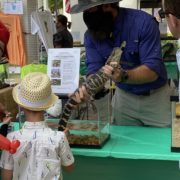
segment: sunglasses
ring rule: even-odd
[[[180,16],[176,15],[173,13],[169,11],[165,10],[165,11],[161,8],[158,12],[161,19],[163,19],[169,14],[171,14],[179,19],[180,19]]]

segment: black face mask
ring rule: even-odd
[[[100,9],[96,10],[98,11],[92,12],[84,12],[83,14],[83,18],[86,25],[90,33],[93,37],[94,39],[102,41],[103,40],[107,38],[110,38],[110,36],[113,31],[114,22],[112,14],[109,12],[104,12]]]

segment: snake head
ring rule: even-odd
[[[126,41],[123,41],[120,47],[115,47],[112,52],[107,61],[106,64],[109,65],[114,68],[120,68],[120,62],[123,51],[126,45]]]

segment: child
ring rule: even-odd
[[[4,106],[0,103],[0,121],[2,121],[2,123],[0,129],[0,134],[4,136],[6,136],[8,131],[8,125],[11,121],[12,117],[10,117],[10,112],[6,111]]]
[[[3,151],[0,165],[2,168],[2,180],[31,180],[62,180],[61,165],[68,171],[72,170],[73,168],[74,159],[64,132],[54,131],[49,128],[44,121],[44,111],[57,102],[58,97],[52,93],[50,81],[47,75],[40,73],[29,73],[22,81],[22,82],[13,89],[13,97],[15,101],[18,105],[22,107],[25,114],[26,120],[21,130],[13,132],[7,135],[8,139],[13,140],[18,139],[21,144],[15,155],[11,155],[10,153]]]
[[[4,55],[5,57],[9,56],[7,54],[7,45],[9,38],[10,34],[8,30],[1,21],[0,24],[0,65],[4,63],[6,59],[3,59]],[[5,107],[0,103],[0,121],[2,121],[2,124],[0,128],[0,134],[4,136],[6,136],[8,131],[8,125],[10,122],[12,118],[10,117],[10,113],[6,111]]]

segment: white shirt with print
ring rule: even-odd
[[[74,159],[71,151],[66,137],[64,133],[58,131],[54,131],[47,126],[45,122],[35,122],[37,123],[29,122],[25,122],[25,123],[22,129],[8,134],[7,138],[11,140],[19,140],[21,144],[16,153],[13,155],[6,151],[3,151],[1,158],[0,165],[3,168],[9,170],[13,170],[13,180],[57,180],[62,179],[61,169],[61,165],[66,166],[71,165],[74,161]]]
[[[48,11],[43,11],[41,12],[37,11],[33,11],[31,15],[31,33],[34,34],[38,33],[39,37],[44,45],[46,49],[47,53],[49,48],[53,48],[53,34],[57,33],[56,32],[56,29],[52,14]]]

